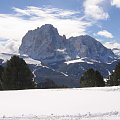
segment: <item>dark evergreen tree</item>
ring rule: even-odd
[[[94,87],[94,83],[95,85],[94,81],[95,83],[94,79],[95,81],[94,70],[92,69],[88,69],[81,78],[80,81],[80,87]]]
[[[43,89],[56,88],[57,88],[57,86],[54,81],[49,79],[45,79],[44,81],[39,83],[38,86],[38,88]]]
[[[37,88],[40,89],[45,89],[58,88],[66,88],[68,87],[64,85],[60,85],[62,86],[56,84],[53,80],[46,78],[48,79],[46,79],[43,81],[37,84]]]
[[[97,71],[95,71],[91,68],[92,69],[88,69],[83,75],[80,80],[80,87],[101,87],[105,86],[105,83],[101,74]]]
[[[111,75],[110,75],[108,80],[107,83],[108,86],[116,86],[120,85],[120,61],[116,66],[115,71],[114,69],[114,73],[113,71]]]
[[[0,90],[4,89],[3,88],[3,83],[2,78],[3,70],[4,70],[3,66],[0,65]]]
[[[7,64],[5,68],[4,67],[4,71],[2,77],[3,81],[4,89],[9,90],[25,89],[34,88],[34,86],[33,75],[25,61],[21,58],[20,58],[17,56],[13,56],[8,62],[7,60]]]
[[[95,71],[95,86],[98,87],[104,87],[105,86],[105,82],[102,75],[99,73],[101,72]]]

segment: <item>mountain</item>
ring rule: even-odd
[[[86,60],[93,60],[99,62],[103,62],[105,63],[113,61],[113,59],[117,58],[116,57],[113,52],[109,49],[108,49],[105,47],[98,41],[91,37],[87,35],[83,35],[85,36],[72,37],[68,39],[69,42],[68,52],[69,50],[70,55],[73,52],[74,57],[72,57],[72,59],[83,58],[85,59],[86,57]],[[72,49],[70,49],[69,48],[72,48],[73,50],[74,51],[70,51]]]
[[[43,25],[41,28],[37,28],[37,29],[32,31],[28,31],[28,33],[23,37],[22,42],[22,43],[19,49],[21,55],[22,54],[26,54],[30,56],[32,58],[46,62],[48,61],[49,62],[59,61],[64,59],[64,54],[61,52],[64,48],[64,42],[63,42],[64,40],[62,36],[60,36],[56,28],[55,29],[52,25],[46,24],[47,25]]]
[[[49,24],[45,24],[40,28],[36,28],[38,29],[28,31],[22,40],[22,43],[19,49],[21,56],[24,54],[28,55],[30,58],[35,59],[38,61],[41,61],[41,65],[33,64],[29,64],[30,69],[33,71],[35,77],[34,79],[38,82],[36,83],[42,82],[46,79],[50,79],[54,81],[56,84],[61,85],[59,86],[64,85],[68,87],[77,87],[81,86],[79,81],[81,76],[88,68],[92,68],[96,70],[100,71],[103,76],[106,77],[113,71],[117,63],[117,57],[112,51],[112,50],[105,47],[98,41],[91,37],[92,36],[84,35],[75,37],[71,37],[68,39],[66,39],[65,35],[61,36],[62,35],[59,35],[58,31],[54,26]]]
[[[45,25],[44,25],[40,28],[33,30],[28,31],[22,40],[22,43],[19,49],[20,54],[19,56],[23,58],[26,61],[34,75],[34,78],[39,85],[40,82],[44,82],[44,80],[48,79],[53,80],[56,84],[61,86],[63,85],[69,87],[79,87],[80,85],[80,78],[85,71],[89,68],[92,68],[96,70],[100,71],[103,76],[106,77],[113,71],[117,63],[117,56],[109,49],[105,47],[98,41],[91,37],[87,35],[84,35],[75,37],[71,37],[67,40],[65,36],[66,35],[60,36],[57,29],[52,26],[54,25],[47,24]],[[0,54],[0,60],[1,64],[5,64],[6,60],[11,58],[12,54],[8,54],[2,53],[4,54]]]
[[[67,40],[65,36],[60,36],[57,29],[52,26],[54,25],[47,24],[45,25],[44,25],[40,28],[34,29],[36,30],[28,31],[28,33],[23,37],[22,42],[22,43],[19,49],[20,54],[26,54],[31,57],[31,58],[36,59],[48,64],[51,63],[63,61],[67,61],[84,58],[86,60],[92,60],[105,63],[112,62],[115,58],[116,57],[113,52],[105,47],[99,42],[93,38],[87,35],[75,37],[72,37],[68,39]]]

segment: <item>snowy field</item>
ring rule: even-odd
[[[17,91],[0,91],[0,120],[120,120],[120,87],[107,87],[105,88],[93,88],[73,89],[55,89],[45,90],[45,89]]]

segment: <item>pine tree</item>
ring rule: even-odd
[[[34,88],[34,86],[33,75],[28,66],[23,59],[18,57],[19,56],[13,56],[8,62],[7,60],[7,64],[5,68],[4,67],[4,71],[2,77],[3,81],[4,89],[11,90],[25,89]]]
[[[95,71],[95,86],[98,87],[104,87],[105,85],[105,83],[103,77],[100,73],[101,72]]]
[[[88,69],[83,75],[80,80],[80,87],[101,87],[105,86],[105,83],[101,74],[97,71],[95,71],[91,68],[92,69]]]
[[[39,83],[38,86],[38,88],[43,89],[58,88],[57,87],[56,83],[52,80],[48,79],[43,80],[45,81]]]
[[[88,69],[81,78],[80,81],[80,87],[94,87],[94,78],[95,80],[94,74],[94,70],[92,69]]]
[[[37,88],[40,89],[50,89],[63,88],[69,88],[67,86],[63,85],[58,85],[52,80],[48,78],[47,78],[41,82],[37,84]]]
[[[109,76],[109,80],[107,81],[107,85],[110,86],[116,86],[120,85],[120,61],[116,66],[115,71]]]
[[[3,88],[2,76],[4,68],[0,65],[0,90],[4,89]]]

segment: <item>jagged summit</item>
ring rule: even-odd
[[[56,29],[53,25],[49,24],[44,24],[46,25],[42,25],[39,29],[38,27],[38,30],[50,33],[50,34],[54,33],[55,34],[59,34],[57,28]],[[37,30],[37,29],[36,28],[36,30]]]
[[[110,62],[114,60],[116,56],[115,56],[113,52],[105,47],[99,42],[90,36],[89,35],[85,35],[74,37],[72,37],[68,39],[67,40],[65,36],[60,36],[57,29],[52,25],[50,24],[46,24],[42,26],[41,27],[34,30],[30,31],[23,37],[21,46],[20,46],[19,50],[20,54],[26,54],[30,56],[32,58],[43,61],[48,63],[62,61],[74,60],[79,58],[87,58],[87,60],[92,59],[101,62]]]
[[[60,50],[64,48],[63,37],[59,35],[59,34],[56,28],[55,29],[52,25],[48,24],[45,24],[47,25],[44,25],[40,28],[38,28],[32,31],[30,31],[23,37],[22,42],[22,43],[19,49],[21,55],[22,54],[26,54],[30,56],[30,57],[36,59],[44,61],[43,60],[51,59],[56,61],[57,60],[58,60],[62,59],[61,54],[61,53],[57,51],[59,49]],[[58,56],[59,58],[59,59],[57,58]]]

